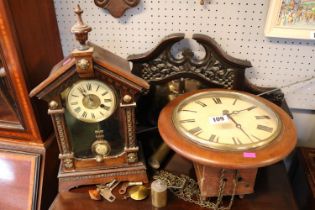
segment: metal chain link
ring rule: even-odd
[[[208,199],[202,199],[200,195],[200,190],[197,182],[193,179],[188,176],[184,175],[177,176],[169,172],[162,170],[158,171],[153,177],[154,180],[158,179],[162,180],[166,182],[168,187],[173,194],[179,198],[185,201],[196,204],[202,207],[211,209],[216,210],[227,210],[231,209],[234,199],[238,183],[239,177],[239,171],[235,170],[233,181],[233,189],[230,201],[228,206],[224,207],[225,206],[219,206],[222,204],[222,200],[226,183],[225,174],[226,170],[222,168],[219,183],[219,187],[217,199],[216,203],[212,202]]]

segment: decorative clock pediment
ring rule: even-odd
[[[186,39],[184,33],[175,33],[167,36],[154,48],[146,53],[128,56],[128,60],[133,63],[132,73],[146,80],[151,85],[148,94],[140,97],[137,110],[137,116],[140,123],[152,126],[156,125],[157,119],[162,108],[173,99],[182,94],[193,90],[209,88],[222,88],[234,90],[243,90],[254,94],[258,94],[274,88],[259,87],[252,84],[246,79],[245,74],[246,69],[252,67],[251,63],[247,60],[238,59],[229,55],[211,38],[202,34],[192,34],[192,40],[198,43],[203,50],[205,55],[201,58],[197,57],[192,49],[188,47],[178,50],[177,57],[172,53],[172,49],[176,47],[182,41]],[[284,97],[283,93],[279,90],[263,96],[273,102],[284,107],[289,113]]]
[[[116,179],[122,181],[140,181],[147,182],[147,177],[135,135],[135,109],[138,96],[149,89],[148,83],[135,75],[131,74],[128,61],[92,43],[87,43],[88,32],[92,31],[90,27],[83,23],[81,16],[82,10],[77,8],[78,21],[72,30],[80,44],[79,48],[74,50],[72,54],[57,64],[53,69],[49,77],[35,88],[30,94],[48,102],[49,106],[48,113],[51,115],[59,147],[61,163],[59,174],[59,190],[63,191],[79,185],[97,184]]]

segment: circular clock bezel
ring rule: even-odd
[[[66,107],[70,114],[75,118],[81,121],[88,123],[97,123],[107,119],[112,116],[115,111],[116,111],[117,105],[117,95],[114,89],[109,85],[99,80],[95,79],[91,79],[87,80],[79,80],[72,84],[66,97]],[[110,113],[103,117],[103,118],[92,120],[77,116],[77,115],[74,111],[69,104],[69,94],[70,94],[72,89],[74,88],[80,83],[88,82],[89,81],[96,82],[107,88],[112,95],[113,97],[112,96],[113,101],[112,102],[113,108],[110,109]]]
[[[297,139],[297,133],[293,122],[289,115],[282,109],[280,107],[265,99],[242,91],[236,91],[253,97],[263,103],[274,111],[279,117],[279,119],[282,123],[282,129],[276,138],[268,144],[263,147],[259,147],[243,151],[236,151],[222,150],[202,147],[181,134],[176,128],[172,119],[172,115],[178,104],[188,97],[195,94],[212,91],[230,91],[232,90],[218,89],[203,89],[186,93],[178,97],[165,106],[159,115],[158,124],[159,133],[166,144],[172,149],[179,154],[195,163],[214,167],[232,169],[236,168],[241,169],[255,168],[273,164],[285,158],[295,147]]]
[[[264,103],[248,94],[240,93],[242,92],[217,90],[215,91],[205,92],[201,92],[190,96],[181,101],[174,110],[172,114],[172,120],[175,127],[181,135],[185,136],[187,140],[192,141],[197,144],[203,147],[207,148],[223,150],[236,151],[242,151],[246,150],[260,147],[264,146],[268,144],[276,138],[279,134],[282,128],[282,123],[279,118],[278,114],[269,107]],[[179,118],[178,111],[184,106],[191,102],[205,98],[206,97],[232,97],[241,100],[249,102],[253,105],[256,105],[265,110],[269,113],[273,115],[276,121],[277,126],[276,131],[271,134],[268,138],[258,142],[249,144],[241,144],[243,145],[237,144],[237,145],[217,143],[215,142],[210,142],[191,134],[182,127],[179,122]]]

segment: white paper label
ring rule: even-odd
[[[229,122],[229,119],[227,115],[222,115],[224,116],[212,116],[209,118],[210,124],[220,124],[224,123]]]

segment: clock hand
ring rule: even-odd
[[[240,129],[250,140],[250,141],[254,142],[253,141],[251,138],[245,131],[242,127],[241,124],[239,124],[232,116],[231,118],[231,113],[230,115],[228,110],[224,110],[223,113],[223,115],[226,115],[236,126],[236,128]]]
[[[78,88],[81,94],[85,97],[88,95],[84,92],[86,92],[85,89],[80,87],[81,88]]]
[[[255,108],[256,108],[256,106],[253,106],[243,109],[235,111],[233,111],[230,113],[228,114],[230,115],[237,114],[241,112],[246,111],[246,110],[249,111]]]

